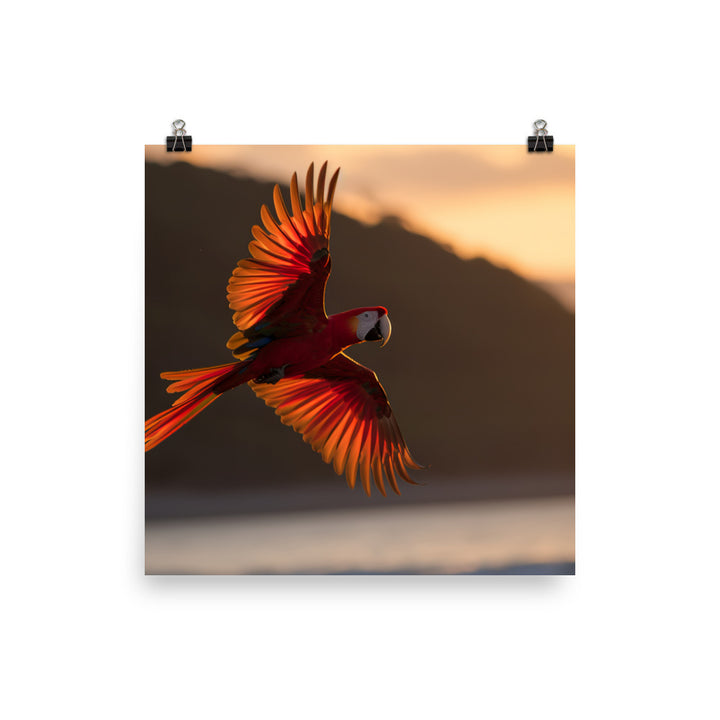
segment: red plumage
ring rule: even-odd
[[[282,422],[294,428],[340,474],[344,472],[349,485],[353,488],[359,471],[364,491],[370,495],[370,474],[381,493],[385,494],[383,477],[399,495],[397,477],[412,483],[406,468],[421,468],[410,455],[382,387],[374,373],[345,355],[342,350],[359,342],[389,339],[390,325],[385,307],[359,308],[327,317],[323,298],[331,267],[329,244],[331,208],[339,170],[332,177],[325,197],[326,162],[321,168],[315,193],[312,164],[307,173],[304,207],[301,203],[296,174],[291,178],[291,214],[285,205],[278,185],[273,194],[277,222],[264,205],[260,214],[265,227],[253,226],[249,249],[252,257],[240,261],[228,283],[228,300],[238,330],[226,344],[239,362],[207,368],[164,373],[160,376],[173,382],[166,390],[183,393],[169,409],[146,421],[146,451],[165,440],[227,390],[245,383],[279,415]]]

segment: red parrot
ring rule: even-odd
[[[147,420],[145,426],[145,450],[149,450],[162,442],[228,390],[245,383],[290,426],[340,474],[345,473],[349,487],[354,488],[358,471],[366,494],[371,494],[370,474],[380,492],[386,496],[383,473],[396,494],[400,494],[397,477],[415,485],[406,468],[422,469],[412,458],[391,409],[385,392],[375,373],[342,352],[353,344],[379,340],[383,347],[390,338],[391,326],[386,309],[382,306],[357,308],[327,317],[325,310],[325,290],[331,267],[329,248],[331,208],[339,170],[331,178],[326,199],[324,194],[327,163],[322,164],[315,193],[313,163],[307,171],[304,208],[301,203],[296,173],[291,177],[291,215],[276,184],[273,195],[277,221],[263,204],[260,214],[265,229],[255,224],[248,248],[252,257],[240,260],[229,281],[227,298],[238,330],[226,344],[238,362],[205,368],[161,373],[161,377],[172,382],[166,391],[183,393],[169,409]]]

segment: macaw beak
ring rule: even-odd
[[[382,340],[381,347],[387,344],[391,335],[391,324],[388,315],[384,315],[378,319],[378,320],[371,330],[366,334],[364,340],[367,341],[375,341]]]
[[[376,326],[379,326],[379,331],[382,337],[381,347],[385,346],[389,340],[391,335],[392,328],[391,323],[387,315],[383,315],[376,324]]]

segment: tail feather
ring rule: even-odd
[[[177,371],[167,371],[160,374],[162,379],[177,381],[174,385],[184,385],[195,382],[199,379],[209,377],[218,377],[222,375],[227,374],[229,369],[241,367],[239,362],[231,363],[196,369],[192,369]],[[168,392],[174,392],[177,390],[171,390],[173,384],[168,388]],[[178,387],[178,390],[185,389],[184,387]]]
[[[171,407],[147,420],[145,424],[145,451],[152,449],[188,422],[207,407],[225,391],[239,382],[234,382],[233,375],[239,375],[239,371],[248,363],[235,363],[190,370],[166,372],[160,374],[162,378],[174,381],[167,389],[168,393],[182,392],[181,397],[176,400]]]
[[[241,363],[230,363],[226,365],[218,365],[208,368],[201,368],[197,370],[180,370],[160,373],[160,377],[164,380],[174,380],[173,384],[167,386],[167,391],[171,393],[178,392],[184,392],[172,405],[181,405],[202,392],[228,374],[228,368],[235,369],[240,369]]]
[[[146,422],[145,429],[145,452],[149,451],[179,429],[193,418],[221,395],[213,393],[209,393],[203,396],[198,397],[180,406],[172,406],[167,410],[155,416]]]

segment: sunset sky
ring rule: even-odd
[[[317,167],[326,159],[331,169],[342,167],[334,205],[339,211],[366,222],[374,222],[386,215],[398,215],[407,227],[450,245],[462,257],[482,256],[499,265],[507,267],[532,280],[571,287],[574,281],[574,146],[556,146],[553,153],[530,154],[525,146],[221,146],[195,145],[190,154],[167,153],[164,146],[147,146],[146,159],[160,163],[183,161],[239,175],[248,175],[287,184],[294,170],[302,179],[311,160]]]

